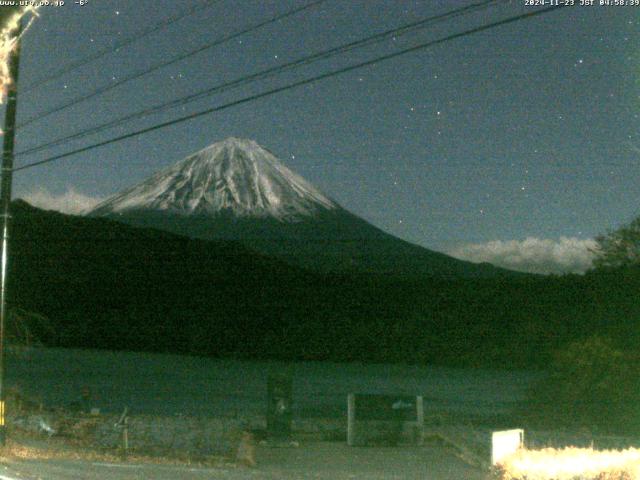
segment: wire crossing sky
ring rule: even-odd
[[[432,23],[446,20],[455,16],[467,14],[478,8],[485,8],[492,4],[497,4],[497,0],[487,0],[450,11],[443,14],[430,17],[392,29],[343,45],[309,55],[302,58],[260,71],[192,94],[157,105],[147,109],[120,117],[103,124],[68,135],[18,153],[20,155],[34,153],[50,147],[63,144],[72,139],[81,138],[133,119],[141,118],[174,107],[183,105],[196,100],[202,99],[213,94],[231,88],[282,73],[284,71],[344,53],[354,49],[380,42],[388,38],[397,37],[420,28],[424,28]],[[538,14],[537,11],[524,15],[529,16]],[[112,85],[114,86],[122,84],[122,80]],[[494,24],[489,24],[487,28],[493,28]],[[469,34],[475,32],[464,32],[461,34]],[[515,20],[519,20],[521,16],[517,16]],[[38,120],[43,117],[35,116]],[[449,36],[442,40],[447,41]],[[78,101],[72,101],[73,105]],[[424,47],[430,46],[431,42]],[[557,6],[550,9],[557,9]],[[498,0],[503,2],[508,0]],[[93,97],[94,93],[88,97]]]
[[[589,239],[638,215],[640,80],[640,7],[575,6],[457,38],[426,49],[412,48],[537,10],[523,1],[497,2],[485,8],[292,68],[201,97],[201,92],[378,34],[475,4],[471,1],[425,1],[330,0],[293,16],[281,19],[203,53],[149,73],[18,130],[17,151],[25,151],[86,130],[88,134],[19,159],[19,167],[248,98],[254,100],[88,151],[68,160],[17,173],[15,195],[70,212],[124,188],[214,142],[230,136],[253,138],[346,208],[399,237],[427,247],[477,260],[520,262],[522,269],[546,268],[550,271],[580,271]],[[214,41],[311,3],[294,0],[221,0],[185,18],[32,90],[18,93],[19,123],[93,92]],[[28,85],[77,63],[204,2],[101,0],[84,6],[44,7],[36,28],[31,30],[22,48],[21,84]],[[147,116],[116,124],[116,120],[191,96],[192,102],[181,102]],[[342,74],[302,85],[308,79],[345,70]],[[386,61],[346,71],[351,66],[387,57]],[[262,93],[280,89],[279,93],[259,98]],[[89,132],[104,123],[110,128]]]
[[[207,6],[210,6],[221,0],[204,0],[204,3],[192,5],[183,12],[169,18],[163,20],[129,37],[117,41],[111,46],[93,53],[86,57],[77,60],[66,66],[35,81],[30,85],[23,88],[23,92],[27,92],[72,72],[77,69],[87,64],[95,61],[111,53],[118,53],[120,49],[125,47],[148,36],[164,29],[188,16],[200,11]]]
[[[272,95],[348,72],[421,49],[433,46],[448,41],[516,21],[522,20],[563,8],[555,6],[538,11],[520,15],[485,25],[424,44],[422,44],[381,57],[357,64],[348,66],[341,69],[313,77],[237,100],[233,102],[194,113],[140,130],[134,131],[118,137],[110,139],[69,152],[11,169],[14,171],[18,171],[39,166],[100,147],[131,138],[197,118],[206,115]]]
[[[72,100],[45,112],[41,112],[21,124],[17,127],[25,126],[59,112],[77,104],[85,101],[131,81],[141,78],[150,73],[163,68],[192,57],[200,53],[246,34],[282,19],[296,14],[307,9],[323,3],[326,0],[317,0],[302,7],[294,9],[242,30],[217,38],[213,41],[176,57],[163,61],[144,70],[125,77]],[[67,69],[68,73],[73,70]]]
[[[287,70],[345,53],[355,49],[381,42],[386,39],[400,36],[420,28],[424,28],[432,23],[446,20],[459,15],[463,15],[480,8],[486,8],[492,4],[504,2],[508,0],[488,0],[455,9],[445,13],[413,22],[351,42],[347,44],[325,50],[264,70],[190,94],[184,97],[165,102],[144,110],[119,117],[110,121],[45,143],[20,152],[16,155],[23,155],[38,152],[53,146],[65,144],[70,140],[84,137],[137,118],[142,118],[149,115],[204,98],[224,90],[279,74]]]

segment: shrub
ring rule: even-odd
[[[555,353],[548,376],[535,385],[529,396],[529,409],[534,418],[568,426],[579,426],[611,432],[640,432],[640,387],[638,362],[631,356],[617,349],[611,341],[605,338],[596,336],[572,343]]]

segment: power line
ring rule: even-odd
[[[18,125],[18,128],[23,128],[35,122],[43,119],[55,113],[58,113],[70,107],[107,92],[124,84],[142,77],[163,68],[196,55],[202,52],[273,23],[311,8],[323,3],[328,0],[316,0],[306,5],[295,8],[249,27],[231,34],[226,35],[218,38],[212,42],[175,57],[169,60],[156,64],[149,68],[125,77],[118,81],[99,88],[85,95],[72,100],[47,111],[38,114]]]
[[[32,83],[23,89],[21,93],[26,93],[63,76],[72,71],[112,53],[117,52],[121,49],[165,28],[197,12],[211,7],[221,0],[204,0],[203,4],[188,9],[172,17],[167,18],[158,23],[151,26],[147,29],[140,32],[113,45],[84,58],[70,64],[54,73],[37,80]]]
[[[169,121],[158,124],[91,145],[57,155],[13,169],[15,171],[20,171],[56,161],[70,156],[148,133],[206,115],[266,97],[301,86],[313,83],[361,68],[373,65],[394,58],[441,44],[456,39],[491,29],[500,26],[531,18],[563,8],[564,4],[537,10],[480,26],[436,40],[421,44],[356,64],[276,88],[215,107],[191,114]]]
[[[225,83],[214,86],[190,95],[154,106],[144,110],[123,116],[103,124],[80,131],[19,152],[15,155],[24,155],[33,153],[99,132],[132,120],[138,119],[198,100],[236,87],[267,78],[291,69],[329,58],[359,48],[378,43],[391,36],[400,36],[438,22],[464,15],[488,7],[492,4],[499,3],[504,3],[509,0],[484,0],[484,1],[410,23],[337,47],[326,50],[274,67],[269,68]]]

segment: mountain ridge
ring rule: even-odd
[[[387,233],[347,210],[282,164],[274,155],[253,141],[231,137],[211,145],[162,170],[146,180],[111,197],[86,214],[90,216],[102,216],[134,225],[161,229],[193,238],[238,241],[257,252],[278,258],[296,266],[328,273],[371,273],[407,276],[484,277],[519,274],[487,264],[472,264],[411,243]]]

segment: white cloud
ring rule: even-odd
[[[558,240],[529,237],[521,241],[516,240],[504,241],[498,240],[480,244],[468,244],[459,246],[449,251],[450,255],[460,259],[475,262],[487,262],[497,266],[519,271],[544,274],[583,273],[592,266],[593,256],[591,250],[596,247],[596,242],[591,239],[580,239],[573,237],[562,237]]]
[[[72,214],[80,214],[96,205],[104,199],[97,197],[91,197],[76,191],[71,187],[64,193],[57,195],[50,192],[46,189],[42,188],[19,196],[19,197],[36,207],[47,210],[55,210],[63,213]]]

